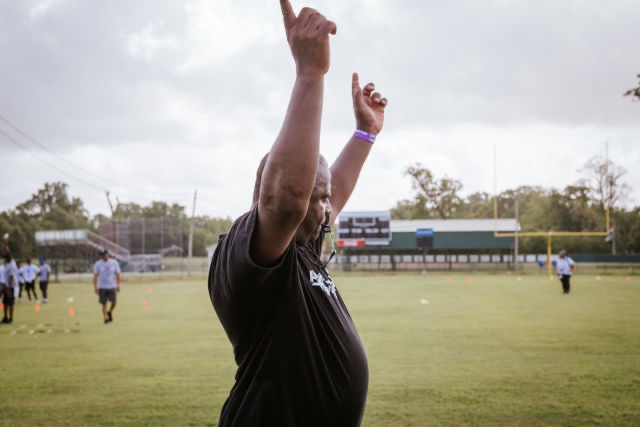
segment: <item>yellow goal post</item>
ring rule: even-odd
[[[498,206],[498,201],[497,196],[494,196],[494,237],[498,238],[507,237],[513,237],[517,238],[522,237],[547,237],[547,256],[548,272],[551,277],[552,275],[552,265],[551,261],[552,247],[552,236],[562,237],[569,236],[596,237],[608,236],[610,233],[610,216],[609,205],[606,206],[605,215],[605,231],[599,232],[580,232],[558,231],[534,232],[519,232],[517,229],[514,233],[508,232],[497,232]]]

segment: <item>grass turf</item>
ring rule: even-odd
[[[333,276],[357,325],[366,348],[370,366],[370,385],[363,426],[556,425],[640,425],[640,277],[578,275],[572,279],[572,294],[563,296],[559,280],[543,275],[458,275],[419,274],[343,274]],[[104,326],[90,279],[51,284],[49,304],[16,304],[14,324],[0,326],[0,350],[3,362],[3,414],[0,425],[15,426],[134,426],[147,425],[162,426],[217,425],[218,414],[232,384],[235,370],[231,348],[210,304],[204,279],[149,278],[130,274],[123,285],[113,323]]]

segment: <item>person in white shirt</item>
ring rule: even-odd
[[[28,258],[25,265],[21,267],[21,272],[25,282],[25,289],[30,303],[32,301],[31,294],[32,293],[36,302],[38,301],[38,297],[36,293],[35,285],[35,281],[41,270],[34,264],[32,262],[31,258]],[[22,289],[19,296],[21,300]]]
[[[570,290],[570,280],[575,264],[575,263],[567,254],[565,250],[561,250],[558,255],[559,257],[556,262],[556,272],[562,284],[564,294],[569,294]]]
[[[94,291],[99,297],[99,302],[102,307],[102,312],[105,324],[109,323],[113,321],[113,311],[116,305],[117,298],[117,294],[120,290],[120,267],[116,260],[110,259],[108,250],[104,249],[100,251],[101,259],[94,264],[94,274],[93,279]],[[107,301],[111,302],[108,310],[107,308]]]
[[[49,265],[46,261],[44,257],[39,260],[40,261],[39,274],[39,286],[42,293],[43,299],[43,303],[48,303],[48,284],[50,279],[51,269]],[[36,303],[37,301],[37,295],[36,297]],[[35,295],[35,288],[34,293]]]

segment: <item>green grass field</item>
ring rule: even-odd
[[[435,272],[424,277],[418,273],[401,275],[345,274],[333,276],[365,343],[370,365],[370,385],[363,426],[533,426],[640,425],[640,277],[575,275],[571,295],[562,295],[559,282],[544,275],[450,275]],[[209,302],[205,279],[155,279],[131,275],[124,283],[112,324],[104,325],[89,278],[51,285],[49,305],[16,304],[15,323],[0,326],[0,353],[2,357],[2,426],[216,426],[219,412],[231,386],[235,370],[231,348]]]

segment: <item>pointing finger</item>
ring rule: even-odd
[[[352,95],[354,98],[361,89],[359,83],[359,77],[357,73],[353,73],[352,78]]]
[[[280,6],[283,17],[284,26],[287,36],[288,36],[290,28],[295,24],[296,20],[296,16],[291,5],[289,0],[280,0]]]

